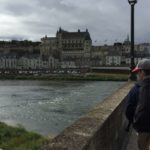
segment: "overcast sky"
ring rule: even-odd
[[[111,44],[116,41],[121,42],[125,39],[130,32],[130,7],[127,0],[0,0],[0,40],[7,40],[11,39],[24,40],[26,39],[31,40],[36,40],[40,41],[40,37],[41,38],[46,35],[51,36],[55,36],[56,32],[60,26],[65,30],[72,31],[77,31],[79,27],[83,31],[85,31],[87,27],[92,37],[93,44]],[[150,16],[149,18],[150,10],[150,0],[139,0],[135,7],[135,43],[150,42]]]

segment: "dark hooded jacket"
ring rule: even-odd
[[[133,124],[133,126],[137,132],[150,132],[150,78],[146,78],[141,82],[136,83],[132,89],[130,91],[127,97],[126,114],[126,116],[129,121],[129,122]],[[144,86],[144,89],[145,93],[143,92],[141,92],[143,88]],[[146,92],[148,94],[145,94]]]

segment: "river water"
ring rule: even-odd
[[[61,132],[65,128],[70,125],[76,120],[83,115],[92,109],[96,104],[101,102],[103,99],[111,94],[122,85],[125,83],[123,82],[116,82],[88,81],[15,81],[8,80],[4,81],[0,81],[0,121],[5,122],[8,124],[18,126],[22,126],[29,130],[39,133],[43,135],[53,134],[55,135]]]

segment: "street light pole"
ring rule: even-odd
[[[130,70],[130,74],[129,79],[132,81],[136,80],[136,75],[131,71],[135,68],[134,57],[135,59],[134,50],[134,6],[137,2],[137,0],[128,0],[128,1],[131,6],[131,48],[130,52],[131,58]]]

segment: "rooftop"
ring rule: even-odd
[[[65,39],[78,39],[82,38],[86,40],[91,40],[90,34],[89,33],[87,29],[85,30],[87,31],[82,32],[79,30],[76,32],[69,32],[64,30],[60,28],[58,32],[57,30],[57,34],[60,33],[62,34],[62,38]]]

